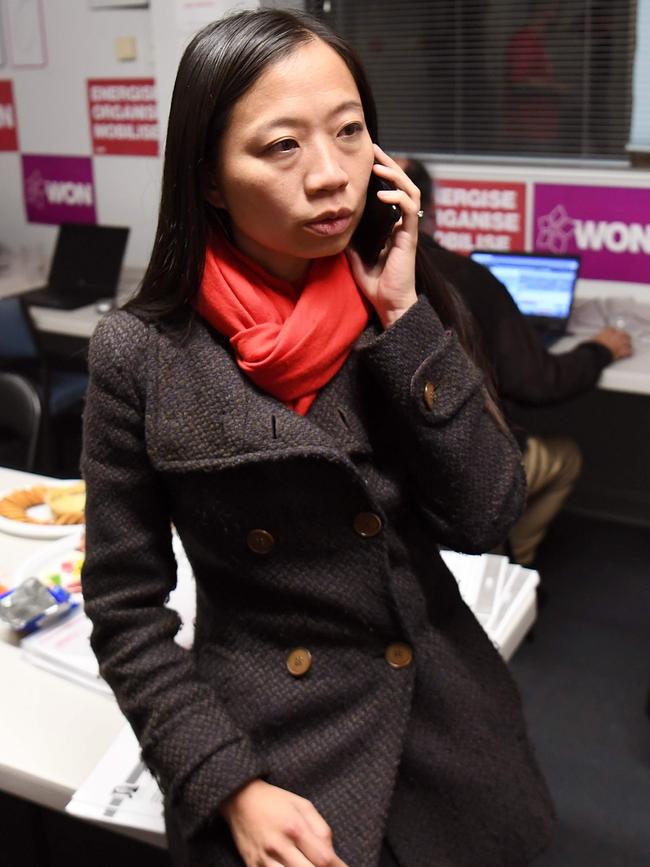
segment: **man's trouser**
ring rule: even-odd
[[[527,566],[534,560],[538,547],[544,536],[549,525],[572,490],[581,470],[582,462],[580,450],[574,441],[566,437],[546,437],[529,436],[523,458],[528,486],[528,496],[525,511],[511,531],[509,542],[513,561]]]

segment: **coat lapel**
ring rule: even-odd
[[[363,402],[357,359],[354,350],[337,375],[322,389],[307,416],[300,416],[268,394],[258,390],[236,364],[227,339],[211,329],[201,320],[197,320],[184,343],[156,331],[149,346],[147,388],[146,433],[148,452],[155,468],[170,471],[218,468],[294,456],[316,456],[349,464],[352,455],[370,450],[360,410]]]

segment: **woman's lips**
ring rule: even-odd
[[[320,219],[306,224],[306,228],[318,235],[325,236],[332,236],[342,234],[346,232],[350,225],[352,220],[352,215],[339,216],[330,218]]]

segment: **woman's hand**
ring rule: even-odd
[[[350,246],[346,251],[354,277],[358,286],[376,310],[384,328],[389,328],[417,299],[415,285],[415,262],[418,234],[418,212],[420,208],[420,194],[418,189],[397,164],[378,145],[374,145],[376,162],[372,170],[395,187],[395,191],[379,191],[378,196],[383,202],[399,205],[403,216],[396,225],[385,249],[375,266],[367,266]]]
[[[254,780],[235,793],[221,805],[221,812],[229,825],[238,850],[247,867],[327,867],[347,867],[334,851],[331,831],[328,825],[309,801],[286,790],[259,780]]]

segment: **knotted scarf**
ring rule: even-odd
[[[259,388],[271,394],[299,414],[305,415],[321,389],[342,367],[353,345],[368,321],[369,310],[353,278],[345,254],[313,260],[300,286],[272,275],[221,237],[213,237],[207,248],[202,282],[195,305],[198,311],[215,329],[229,338],[239,366]]]

